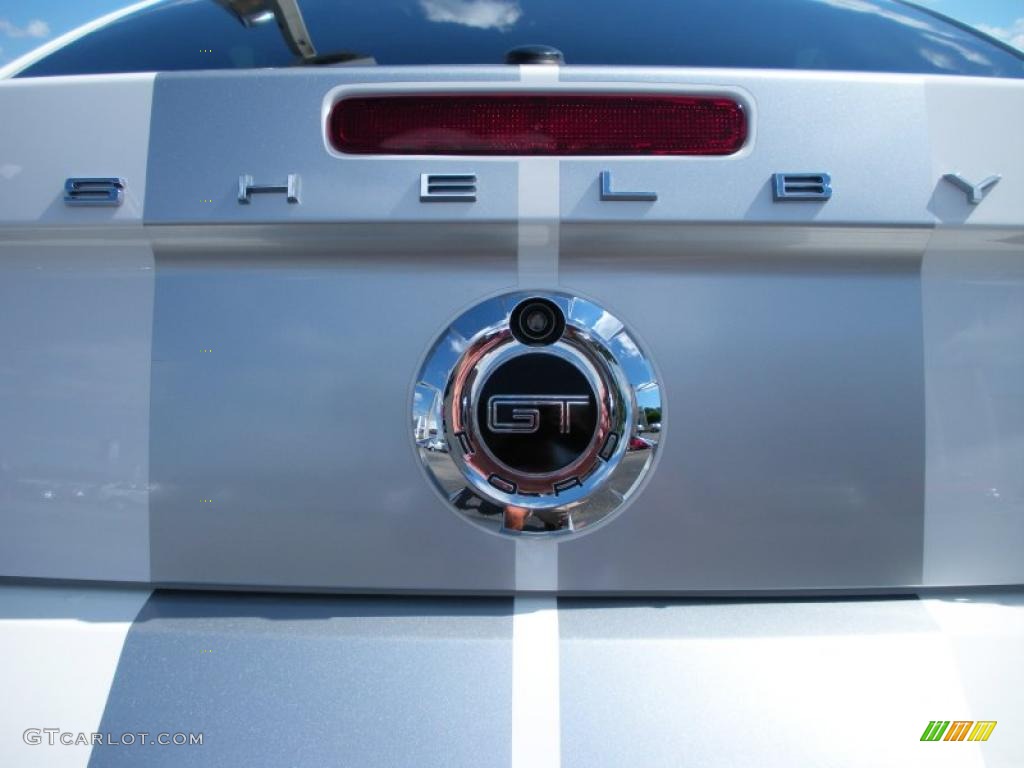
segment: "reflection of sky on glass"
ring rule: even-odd
[[[495,29],[503,32],[513,27],[523,13],[519,4],[513,0],[419,0],[420,5],[428,21],[444,23],[453,23],[477,29]]]
[[[889,0],[808,0],[804,2],[769,2],[765,0],[662,0],[645,3],[642,10],[620,0],[591,0],[576,4],[538,0],[300,0],[305,20],[318,52],[356,51],[374,56],[380,64],[499,64],[509,47],[541,42],[561,48],[571,64],[714,66],[944,72],[953,67],[965,74],[1022,75],[1020,60],[919,9]],[[132,24],[114,24],[65,61],[64,75],[101,62],[107,71],[225,67],[238,66],[231,51],[246,50],[248,63],[258,66],[289,66],[294,58],[271,22],[243,27],[234,15],[209,0],[178,1],[139,13]],[[125,5],[127,0],[0,0],[0,64],[86,21]],[[1019,47],[1024,46],[1024,8],[1019,0],[917,0],[921,3]]]
[[[937,68],[954,71],[959,70],[961,61],[965,60],[978,65],[992,65],[991,59],[980,49],[973,50],[963,43],[964,36],[946,23],[928,16],[920,15],[911,15],[901,9],[866,0],[819,0],[827,5],[851,11],[869,14],[888,20],[909,28],[923,32],[922,39],[930,42],[939,47],[933,49],[924,44],[917,49],[920,56]]]
[[[933,25],[924,17],[914,17],[897,9],[890,7],[883,8],[878,4],[869,0],[819,0],[822,2],[833,7],[880,16],[902,25],[922,30],[931,29]]]

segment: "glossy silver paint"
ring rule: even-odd
[[[7,694],[0,703],[0,719],[12,737],[0,741],[3,765],[184,766],[294,763],[297,754],[322,764],[353,758],[361,765],[480,766],[481,758],[500,766],[598,766],[675,764],[680,753],[713,764],[750,762],[782,768],[809,760],[849,768],[867,764],[899,768],[921,761],[944,768],[1015,766],[1024,752],[1024,735],[1012,725],[1024,702],[1024,599],[1021,590],[951,592],[899,598],[768,599],[472,599],[303,595],[263,595],[60,586],[0,585],[0,641]],[[203,731],[203,747],[26,746],[20,733],[30,727],[109,732]],[[936,711],[1000,722],[988,744],[921,744],[917,738]],[[550,636],[524,627],[548,600],[559,617]],[[522,694],[532,685],[548,685],[553,711]],[[871,720],[863,739],[849,739],[850,724]],[[531,761],[523,744],[543,747]],[[595,706],[594,701],[616,701],[617,707]]]
[[[157,592],[144,607],[127,635],[102,717],[91,729],[113,733],[206,732],[202,747],[94,746],[90,765],[106,768],[137,765],[166,766],[341,764],[365,765],[470,766],[482,764],[509,765],[512,682],[512,599],[484,599],[299,596],[248,596]]]
[[[920,598],[762,601],[750,600],[560,600],[561,694],[561,766],[568,768],[632,765],[756,765],[778,768],[821,763],[839,768],[929,766],[986,768],[1014,768],[1024,751],[1024,735],[1011,731],[995,712],[1016,711],[1023,705],[1024,595],[1019,591],[927,595]],[[994,719],[1000,722],[988,744],[919,742],[921,732],[940,710],[961,713],[947,719]],[[850,738],[850,723],[866,725],[858,738]],[[596,701],[616,701],[616,708],[586,705]]]
[[[0,559],[2,576],[145,582],[151,578],[149,559],[149,392],[155,271],[152,248],[142,231],[154,74],[86,79],[57,78],[43,83],[0,83],[0,237]],[[69,176],[125,178],[123,202],[120,206],[66,206],[63,200],[64,182]],[[67,129],[66,110],[72,110],[80,122],[75,132]],[[111,114],[117,114],[119,131],[110,131]]]
[[[27,297],[18,314],[6,317],[5,356],[32,398],[57,395],[37,383],[59,375],[68,358],[67,333],[141,334],[131,374],[118,378],[118,398],[84,394],[57,417],[10,397],[0,408],[14,430],[3,431],[6,573],[147,578],[158,583],[350,590],[500,591],[526,589],[598,592],[900,588],[911,584],[1020,583],[1021,524],[1019,371],[1021,221],[1024,157],[1012,118],[994,122],[989,141],[964,143],[963,114],[994,109],[1011,118],[1020,108],[1019,84],[965,78],[566,67],[418,69],[351,67],[317,71],[183,74],[0,84],[5,112],[0,145],[22,160],[3,163],[0,243],[10,295]],[[670,430],[656,466],[617,517],[586,535],[528,549],[463,525],[434,493],[409,442],[409,404],[417,372],[440,329],[481,300],[533,288],[585,296],[621,319],[656,364]],[[730,158],[372,158],[339,156],[327,146],[323,119],[334,99],[349,93],[446,89],[607,89],[723,93],[742,100],[752,122],[748,146]],[[87,242],[103,253],[134,254],[116,265],[152,291],[152,336],[123,298],[69,331],[49,303],[31,303],[36,257],[75,265]],[[10,490],[34,473],[18,452],[26,439],[53,458],[53,484],[79,466],[136,486],[121,518],[57,529],[56,546],[45,535],[53,520]],[[121,102],[135,137],[147,136],[143,153],[85,127],[74,146],[60,141],[53,104],[70,103],[84,114],[108,109]],[[826,168],[842,185],[825,205],[774,203],[771,178],[781,168]],[[129,179],[122,207],[65,207],[58,190],[71,172]],[[428,206],[420,201],[421,173],[477,174],[477,202]],[[268,194],[239,206],[235,181],[242,172],[266,182],[302,175],[302,205]],[[998,170],[1003,179],[978,206],[942,177],[952,168],[973,181]],[[113,460],[82,415],[95,412],[133,436]],[[266,115],[259,141],[249,144],[203,126],[241,124],[253,108]],[[658,201],[601,202],[600,172],[612,172],[616,190],[657,190]],[[901,135],[929,137],[891,153],[892,126],[865,114],[899,115]],[[85,144],[99,167],[79,168]],[[22,316],[54,320],[20,328]],[[526,566],[544,549],[543,569]],[[44,138],[53,152],[32,150]]]
[[[0,585],[0,640],[7,690],[0,764],[35,765],[54,755],[83,766],[90,752],[42,752],[17,741],[18,730],[40,724],[109,731],[204,729],[208,740],[201,751],[93,749],[90,765],[316,763],[559,766],[714,764],[896,766],[921,764],[921,725],[932,717],[1003,717],[1023,709],[1021,590],[887,598],[821,598],[820,592],[906,592],[920,585],[1023,583],[1024,499],[1022,152],[1020,84],[960,78],[700,70],[510,67],[449,70],[357,69],[72,79],[0,84],[0,493],[0,575],[147,582],[201,589],[156,593],[132,621],[148,591]],[[616,516],[582,536],[492,536],[460,520],[434,492],[409,437],[409,400],[439,329],[492,298],[529,289],[584,297],[624,322],[664,391],[665,439],[653,468]],[[323,143],[323,110],[342,89],[589,87],[704,89],[742,95],[754,120],[749,146],[736,158],[453,159],[339,158]],[[770,176],[780,168],[829,168],[842,183],[828,204],[776,205]],[[925,754],[928,765],[1019,766],[1024,744],[1011,722],[990,743]],[[65,207],[59,186],[70,173],[129,178],[122,207]],[[478,173],[480,200],[470,205],[422,205],[420,173]],[[290,591],[516,592],[514,599],[216,594],[210,586]],[[270,194],[239,206],[234,180],[244,172],[265,183],[303,175],[301,206]],[[1004,177],[979,206],[942,177],[953,168],[974,180],[998,170]],[[658,200],[601,201],[601,171],[614,175],[612,190],[657,190]],[[239,137],[209,127],[245,124],[256,109],[267,131]],[[980,142],[970,114],[997,114]],[[715,599],[723,591],[769,593],[768,599]],[[68,107],[82,122],[70,139],[60,113]],[[126,128],[113,136],[102,116],[114,113]],[[586,593],[585,600],[530,593]],[[701,593],[691,600],[651,593]]]

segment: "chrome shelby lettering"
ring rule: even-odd
[[[251,204],[251,193],[286,193],[288,203],[296,204],[300,202],[299,197],[299,190],[300,178],[298,174],[288,174],[286,184],[282,185],[276,185],[256,184],[251,175],[240,175],[238,183],[238,203],[243,204]]]
[[[958,173],[947,173],[942,178],[961,189],[967,195],[968,201],[971,205],[976,205],[980,203],[991,190],[1001,179],[1001,175],[991,175],[975,185],[968,181]]]
[[[122,178],[112,177],[108,178],[68,178],[65,183],[64,204],[71,206],[120,206],[123,201],[123,192],[127,182]]]

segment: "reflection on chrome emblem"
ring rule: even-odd
[[[497,395],[489,398],[488,407],[487,426],[492,432],[530,434],[537,432],[540,424],[540,407],[555,407],[559,415],[559,430],[561,434],[569,434],[571,425],[570,418],[570,410],[572,406],[588,405],[590,399],[586,396],[507,396]],[[511,409],[506,421],[502,421],[500,413],[509,413],[504,409]]]
[[[439,337],[419,372],[412,402],[412,430],[418,454],[432,480],[459,514],[483,527],[507,533],[577,532],[611,516],[629,498],[651,466],[663,435],[660,388],[650,363],[622,322],[592,302],[561,293],[514,293],[485,301],[458,317]]]

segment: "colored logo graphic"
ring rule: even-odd
[[[996,726],[997,721],[930,721],[921,737],[920,741],[987,741]]]

